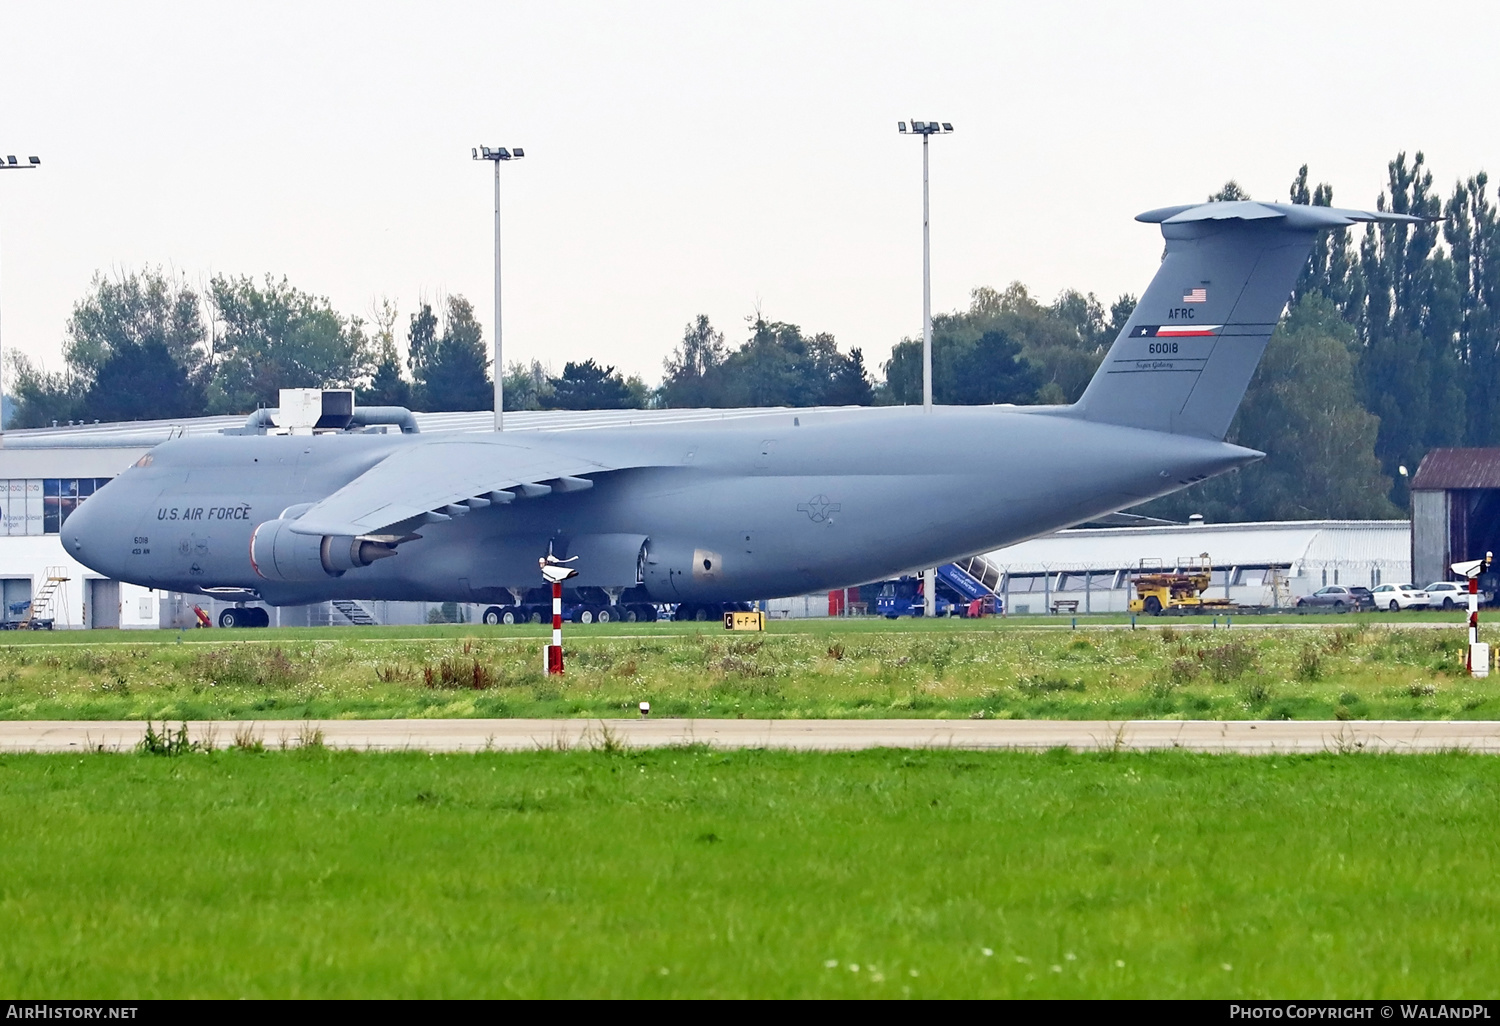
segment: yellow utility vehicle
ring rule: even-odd
[[[1212,564],[1208,553],[1193,557],[1179,557],[1174,568],[1163,567],[1161,560],[1142,559],[1139,568],[1130,579],[1137,595],[1129,602],[1129,612],[1153,615],[1231,612],[1238,607],[1226,597],[1205,599],[1204,594],[1212,584]]]

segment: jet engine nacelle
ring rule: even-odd
[[[279,519],[262,523],[252,535],[250,550],[252,568],[262,579],[290,582],[319,580],[340,576],[347,571],[371,565],[376,560],[397,554],[395,547],[387,543],[347,536],[321,536],[297,534],[289,530],[293,519]]]

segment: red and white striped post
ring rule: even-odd
[[[559,581],[552,584],[552,644],[545,646],[545,672],[549,675],[562,675],[564,671],[562,640],[562,583]]]
[[[1489,645],[1478,641],[1478,608],[1479,576],[1492,563],[1493,553],[1486,553],[1485,558],[1467,563],[1453,564],[1452,568],[1455,572],[1464,574],[1468,579],[1468,644],[1466,652],[1466,669],[1472,677],[1488,677],[1490,667],[1490,656]]]
[[[550,544],[547,555],[539,559],[539,568],[544,578],[552,587],[553,627],[552,643],[544,648],[544,670],[547,675],[563,675],[563,656],[561,632],[563,582],[576,576],[578,571],[566,565],[575,561],[577,556],[565,560],[556,558]]]

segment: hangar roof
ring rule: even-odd
[[[1160,560],[1163,566],[1177,565],[1182,558],[1208,553],[1215,567],[1295,566],[1360,568],[1405,566],[1410,560],[1410,522],[1405,520],[1377,521],[1344,521],[1322,520],[1068,530],[988,553],[986,559],[1014,574],[1089,570],[1106,571],[1138,568],[1142,559]]]
[[[1413,490],[1486,489],[1500,489],[1500,448],[1438,448],[1430,451],[1423,459],[1410,485]]]

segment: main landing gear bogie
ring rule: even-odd
[[[487,625],[494,626],[500,625],[511,626],[518,624],[542,622],[540,613],[526,608],[506,605],[508,606],[489,606],[482,615],[482,622]]]
[[[604,604],[587,604],[574,607],[569,611],[568,621],[580,624],[598,624],[652,622],[657,619],[656,607],[647,603],[629,603],[624,605]],[[538,606],[496,606],[487,607],[481,617],[483,623],[490,626],[510,626],[520,624],[540,624],[550,622],[551,611]]]
[[[221,611],[218,620],[218,625],[222,628],[261,628],[268,627],[270,619],[268,611],[260,607],[230,607]]]
[[[507,606],[489,606],[482,615],[482,622],[487,625],[513,625],[518,622],[522,622],[520,613],[515,607]]]

